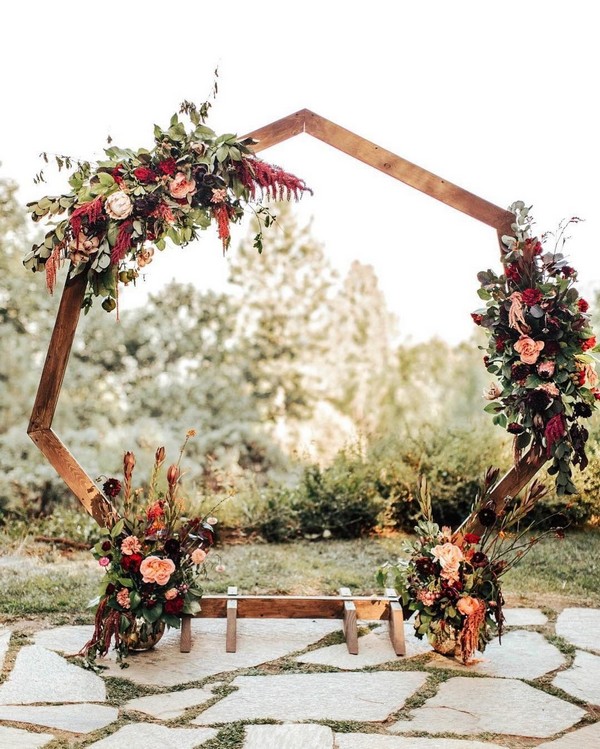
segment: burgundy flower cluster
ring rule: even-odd
[[[490,270],[477,274],[481,285],[478,294],[487,305],[472,314],[474,322],[488,332],[489,340],[484,359],[486,369],[497,379],[483,395],[491,402],[484,409],[492,414],[494,421],[515,436],[515,453],[517,458],[526,447],[534,445],[553,461],[549,472],[556,475],[556,486],[559,493],[570,494],[577,492],[572,480],[572,465],[586,468],[588,461],[585,451],[588,430],[580,421],[591,416],[600,398],[600,390],[592,352],[600,350],[591,326],[588,301],[580,297],[576,288],[577,272],[567,263],[562,251],[566,228],[579,220],[574,217],[561,225],[552,249],[544,251],[551,235],[539,239],[531,236],[531,219],[526,206],[520,201],[509,208],[515,215],[515,237],[504,237],[503,272],[500,276]]]

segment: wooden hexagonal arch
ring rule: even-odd
[[[308,110],[303,109],[246,135],[258,142],[252,149],[257,152],[302,133],[306,133],[416,189],[494,228],[499,236],[512,234],[513,214],[459,187],[383,148]],[[28,434],[88,512],[101,525],[107,525],[114,515],[114,508],[51,428],[78,323],[86,285],[85,273],[66,281],[28,428]],[[502,505],[507,496],[516,494],[534,476],[545,461],[545,457],[538,451],[532,449],[498,482],[491,495],[497,505]]]

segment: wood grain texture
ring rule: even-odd
[[[490,499],[494,504],[496,512],[502,511],[507,502],[508,498],[516,496],[535,476],[548,459],[543,452],[536,448],[530,448],[526,454],[496,483],[490,494]],[[473,520],[464,524],[464,530],[480,535],[484,532],[484,528],[475,517]]]
[[[259,152],[288,139],[305,131],[305,125],[307,114],[312,114],[306,109],[302,109],[295,113],[289,115],[267,125],[253,131],[242,137],[245,138],[251,138],[259,142],[251,147],[254,152]]]
[[[180,652],[185,653],[190,653],[192,645],[191,622],[191,617],[186,615],[182,617],[181,627],[180,644]]]
[[[30,437],[81,503],[86,511],[103,527],[109,524],[115,513],[113,506],[102,494],[91,479],[65,446],[51,429],[43,429],[30,432]]]
[[[51,426],[64,378],[72,345],[80,316],[80,312],[86,285],[86,276],[82,274],[67,282],[64,287],[40,380],[34,404],[28,429],[28,433],[47,428]]]
[[[405,655],[406,651],[403,614],[401,605],[396,601],[390,601],[389,633],[391,642],[396,655]]]
[[[320,618],[343,619],[345,598],[336,596],[255,596],[237,595],[237,618]],[[386,620],[389,616],[389,599],[382,597],[363,597],[353,596],[352,600],[355,606],[358,619],[371,621]],[[205,595],[201,601],[202,610],[195,616],[202,618],[225,618],[227,614],[227,603],[230,597],[223,595]]]

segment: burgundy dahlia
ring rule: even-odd
[[[110,478],[104,482],[103,486],[103,490],[106,495],[111,498],[115,498],[121,491],[121,483],[115,478]]]

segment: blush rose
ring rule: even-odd
[[[194,179],[188,180],[185,174],[179,171],[169,183],[169,192],[171,196],[177,199],[184,199],[189,195],[194,193],[196,189],[196,183]]]
[[[543,341],[535,341],[527,336],[522,336],[514,345],[514,349],[519,353],[521,361],[526,364],[535,364],[541,352],[545,345]]]

